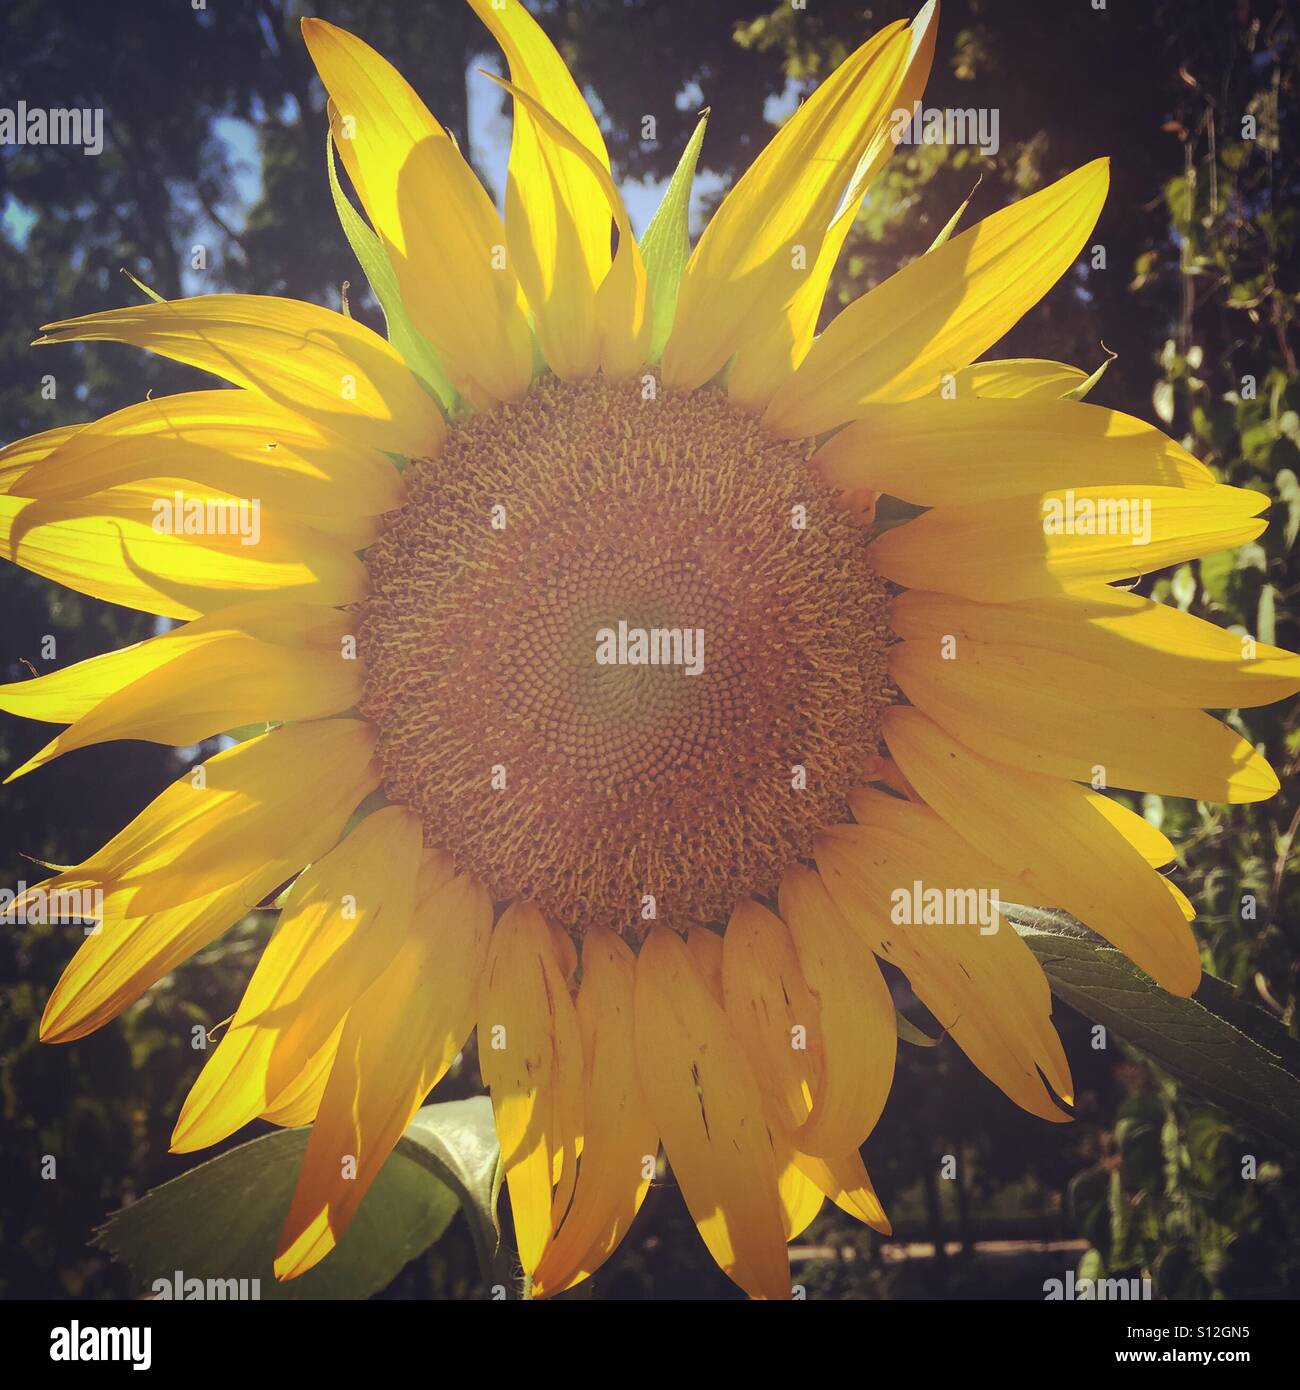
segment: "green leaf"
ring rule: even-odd
[[[1259,640],[1265,644],[1272,645],[1276,642],[1275,591],[1272,585],[1266,583],[1261,589],[1259,597],[1255,630]]]
[[[500,1152],[490,1100],[482,1097],[424,1107],[416,1115],[399,1144],[416,1148],[429,1171],[453,1190],[466,1216],[484,1275],[490,1273],[500,1249],[500,1227],[496,1212],[501,1176]]]
[[[1189,610],[1196,594],[1196,579],[1194,570],[1190,564],[1184,563],[1175,570],[1170,582],[1170,590],[1180,610],[1185,612]]]
[[[365,1299],[385,1288],[403,1267],[438,1240],[459,1208],[465,1210],[486,1277],[499,1247],[495,1212],[498,1151],[490,1102],[485,1096],[421,1108],[381,1170],[336,1250],[309,1272],[290,1282],[276,1282],[272,1267],[276,1241],[289,1206],[310,1131],[305,1128],[277,1131],[231,1150],[158,1187],[127,1208],[113,1214],[92,1242],[126,1265],[145,1294],[161,1279],[170,1285],[177,1270],[187,1279],[259,1279],[261,1299]]]
[[[1285,547],[1288,552],[1293,548],[1300,533],[1300,481],[1291,469],[1282,469],[1277,474],[1274,481],[1277,494],[1287,507],[1287,519],[1284,530]]]
[[[1300,1044],[1290,1038],[1275,1018],[1249,1003],[1238,991],[1222,981],[1205,976],[1194,999],[1171,996],[1121,954],[1065,914],[1018,906],[1004,906],[1004,911],[1040,961],[1054,992],[1063,1000],[1157,1062],[1166,1072],[1248,1125],[1290,1147],[1300,1150]]]
[[[1160,1191],[1163,1182],[1164,1172],[1161,1138],[1165,1115],[1163,1107],[1152,1096],[1140,1095],[1129,1099],[1121,1108],[1114,1129],[1115,1144],[1120,1156],[1124,1181],[1127,1188],[1143,1190],[1154,1195]]]
[[[1072,1226],[1086,1239],[1090,1241],[1104,1268],[1104,1255],[1096,1251],[1096,1246],[1108,1251],[1110,1236],[1109,1192],[1109,1174],[1105,1168],[1099,1165],[1078,1173],[1071,1179],[1066,1192],[1066,1202]]]
[[[327,165],[329,184],[335,208],[345,235],[364,272],[385,316],[389,340],[401,355],[412,372],[434,396],[448,415],[455,415],[463,409],[463,403],[447,377],[434,348],[413,325],[403,306],[395,272],[379,238],[358,213],[344,194],[338,178],[331,135],[327,132]]]
[[[1175,408],[1175,397],[1174,388],[1171,382],[1163,380],[1156,383],[1153,392],[1153,407],[1157,415],[1166,426],[1171,424],[1174,416]]]
[[[649,302],[653,317],[649,361],[658,362],[671,331],[681,279],[690,253],[688,227],[690,198],[694,175],[708,117],[705,111],[685,149],[662,200],[641,238],[640,249],[647,275]]]
[[[1229,590],[1237,556],[1233,550],[1215,552],[1199,559],[1198,564],[1201,586],[1212,600],[1221,607],[1229,608],[1231,604]]]

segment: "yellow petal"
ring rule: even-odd
[[[270,296],[219,294],[122,308],[45,325],[37,342],[112,341],[131,344],[221,376],[236,385],[250,389],[359,447],[416,457],[438,453],[446,430],[436,404],[411,374],[394,347],[358,321],[313,304]]]
[[[0,709],[20,717],[71,724],[134,681],[157,669],[171,659],[182,634],[192,635],[193,623],[154,638],[112,651],[27,679],[0,686]]]
[[[776,393],[763,418],[770,428],[785,438],[815,435],[856,416],[862,405],[878,401],[905,401],[929,394],[946,374],[968,365],[1006,333],[1073,264],[1100,212],[1108,185],[1108,160],[1099,159],[1001,211],[921,257],[843,310],[813,345],[795,375]]]
[[[891,150],[885,134],[909,46],[908,31],[900,21],[877,33],[841,64],[793,114],[728,194],[702,234],[683,276],[672,334],[663,354],[663,379],[670,387],[695,389],[717,373],[749,336],[774,334],[779,340],[737,383],[741,398],[760,397],[774,376],[788,375],[807,328],[808,309],[815,318],[838,244],[823,262],[820,255],[840,198],[867,149],[881,163]],[[797,299],[806,282],[812,285],[805,300]],[[846,225],[834,237],[841,242]]]
[[[22,479],[54,451],[75,437],[86,426],[79,424],[53,428],[13,442],[0,450],[0,494],[16,491]]]
[[[499,43],[508,61],[512,83],[553,116],[608,173],[610,166],[609,158],[598,123],[558,51],[521,0],[469,0],[472,8]],[[601,233],[608,235],[608,221],[601,226],[582,229],[592,243],[594,256]],[[608,241],[604,247],[608,264]]]
[[[978,604],[957,596],[913,591],[903,594],[892,605],[891,628],[900,638],[933,641],[948,636],[980,642],[1010,642],[1073,655],[1096,664],[1122,670],[1160,691],[1161,704],[1217,709],[1261,705],[1288,698],[1300,691],[1300,656],[1262,643],[1166,605],[1102,584],[1063,598],[1015,604]]]
[[[990,360],[973,363],[953,373],[952,391],[956,398],[974,397],[992,399],[1048,400],[1061,399],[1086,381],[1087,375],[1080,368],[1049,360],[1020,358]],[[941,385],[936,387],[936,392],[943,390]]]
[[[1193,993],[1200,979],[1200,954],[1181,910],[1160,878],[1078,785],[996,764],[956,742],[918,710],[890,709],[882,723],[886,740],[901,769],[933,809],[970,844],[1026,882],[1030,901],[1067,910],[1104,937],[1171,992],[1185,996]]]
[[[619,192],[607,171],[587,149],[529,94],[507,82],[499,82],[516,97],[516,129],[521,119],[530,120],[537,154],[534,186],[511,184],[507,197],[507,226],[520,226],[520,217],[511,222],[510,210],[539,197],[537,185],[548,187],[553,201],[563,203],[570,196],[592,196],[566,180],[563,156],[568,156],[590,172],[596,196],[616,223],[619,247],[611,266],[607,250],[596,267],[584,263],[580,238],[570,220],[549,213],[544,225],[556,227],[553,241],[534,242],[530,228],[526,246],[515,254],[520,278],[533,309],[539,344],[554,372],[569,381],[593,375],[597,365],[611,378],[627,376],[646,361],[651,331],[646,272]]]
[[[996,878],[970,878],[952,856],[934,854],[924,842],[940,836],[959,839],[925,808],[899,802],[917,832],[898,836],[877,827],[840,826],[827,831],[816,842],[817,863],[827,890],[840,911],[876,953],[902,970],[919,998],[980,1070],[1021,1107],[1053,1123],[1068,1118],[1053,1102],[1039,1073],[1066,1099],[1072,1095],[1068,1063],[1051,1022],[1051,994],[1041,967],[1020,936],[999,916]],[[944,894],[955,890],[978,910],[978,894],[986,893],[987,922],[974,910],[968,920],[912,921],[916,913],[899,911],[899,894],[909,906],[917,889]]]
[[[1249,541],[1261,533],[1267,523],[1257,515],[1269,505],[1266,496],[1227,486],[1189,489],[1126,485],[1084,488],[938,507],[888,532],[872,545],[873,560],[881,574],[907,587],[956,592],[984,602],[1060,596],[1081,584],[1096,584],[1148,572]],[[1103,534],[1058,531],[1056,523],[1064,508],[1074,518],[1091,513]]]
[[[1000,864],[977,852],[929,808],[860,787],[849,796],[859,825],[831,827],[819,841],[819,862],[825,882],[835,879],[843,896],[831,895],[873,948],[905,970],[918,994],[941,1022],[958,1015],[949,1031],[974,1061],[1020,1104],[1052,1121],[1063,1119],[1043,1088],[1038,1073],[1068,1102],[1073,1094],[1068,1064],[1051,1020],[1050,992],[1040,966],[1016,933],[998,915],[1000,902],[1020,887]],[[908,922],[896,895],[910,897],[918,884],[923,889],[957,890],[963,897],[954,915],[964,919],[954,923]],[[988,923],[979,918],[979,891],[987,892]],[[1019,891],[1016,901],[1031,896]]]
[[[571,1101],[557,1101],[560,1095],[582,1094],[583,1051],[576,1013],[560,968],[556,963],[552,938],[545,918],[532,904],[515,902],[507,909],[493,932],[478,1002],[478,1047],[482,1077],[491,1094],[521,1264],[530,1276],[538,1267],[553,1233],[552,1190],[559,1154],[562,1178],[565,1165],[575,1163],[579,1135],[557,1131],[557,1115],[572,1112]]]
[[[659,1139],[640,1092],[636,1063],[633,1001],[635,958],[623,940],[605,928],[588,931],[583,942],[583,978],[576,1005],[585,1060],[585,1129],[581,1163],[572,1202],[535,1274],[534,1293],[540,1297],[560,1292],[587,1277],[602,1265],[625,1235],[648,1190],[654,1171]]]
[[[400,506],[404,493],[400,474],[383,454],[349,444],[263,396],[244,390],[212,390],[148,399],[78,429],[41,461],[26,470],[13,492],[49,500],[69,500],[124,483],[171,477],[251,499],[276,511],[313,516],[375,515]]]
[[[542,353],[557,375],[570,380],[593,376],[601,357],[596,293],[611,266],[610,221],[622,208],[616,189],[610,198],[609,159],[598,124],[551,41],[519,0],[471,0],[472,7],[503,48],[516,101],[506,200],[506,228],[511,257],[530,304]],[[620,253],[632,239],[624,217],[620,227]]]
[[[1088,800],[1099,813],[1112,824],[1152,867],[1160,868],[1172,863],[1177,857],[1175,847],[1167,837],[1146,819],[1108,796],[1093,792],[1088,794]]]
[[[237,495],[209,484],[191,483],[179,478],[154,478],[142,481],[123,482],[97,492],[56,502],[35,499],[31,517],[38,519],[44,506],[78,508],[83,514],[96,515],[106,508],[148,521],[155,530],[174,529],[193,544],[222,548],[232,544],[221,538],[228,533],[237,536],[239,545],[261,547],[268,537],[292,536],[308,555],[313,544],[329,543],[342,552],[359,553],[375,541],[385,528],[383,518],[358,511],[333,514],[307,514],[262,506],[262,500],[247,490]],[[13,531],[19,543],[23,539],[24,518]],[[27,493],[25,482],[14,491]]]
[[[348,816],[378,783],[371,731],[361,722],[339,720],[291,726],[241,744],[204,763],[205,788],[195,786],[192,773],[163,793],[110,843],[84,863],[39,885],[44,891],[80,884],[105,892],[103,928],[87,938],[55,987],[42,1018],[41,1035],[47,1041],[68,1041],[85,1035],[121,1012],[155,982],[231,926],[273,890],[334,844]],[[171,904],[138,906],[140,884],[148,885],[154,873],[172,881]]]
[[[829,484],[842,489],[868,488],[926,506],[952,505],[1059,489],[1113,486],[1112,491],[1137,485],[1182,488],[1213,488],[1215,479],[1207,468],[1161,432],[1135,417],[1079,402],[1059,400],[986,400],[969,398],[951,400],[928,398],[906,404],[866,406],[861,417],[833,436],[814,456],[814,465]]]
[[[70,750],[113,739],[130,738],[188,747],[221,732],[250,724],[318,719],[352,707],[361,695],[359,662],[346,659],[346,644],[356,620],[331,609],[267,602],[218,612],[155,639],[24,682],[0,687],[0,709],[27,717],[72,725],[4,779],[8,782]]]
[[[778,1195],[778,1168],[764,1117],[761,1091],[736,1035],[681,939],[667,928],[654,927],[644,943],[638,958],[635,1005],[638,1068],[645,1097],[687,1206],[713,1258],[728,1276],[753,1297],[788,1298],[790,1290],[784,1221]]]
[[[299,645],[323,650],[334,644],[336,632],[348,632],[345,616],[329,609],[280,601],[231,606],[172,629],[158,636],[24,680],[0,686],[0,709],[25,718],[64,723],[74,722],[134,681],[161,667],[189,644],[231,633],[244,633],[281,646]]]
[[[742,899],[731,913],[723,940],[723,985],[726,1014],[759,1080],[772,1122],[786,1132],[797,1131],[808,1118],[815,1089],[820,1085],[821,1030],[818,1006],[802,977],[797,955],[785,922],[752,899]]]
[[[183,492],[178,504],[174,488],[130,485],[71,501],[54,503],[0,494],[0,554],[21,567],[90,596],[164,616],[189,617],[252,597],[275,595],[328,605],[357,602],[367,591],[366,571],[348,540],[239,506],[238,499]],[[176,530],[190,512],[204,521],[205,535],[185,534]],[[223,531],[207,526],[209,514]]]
[[[905,50],[891,28],[883,31],[871,43],[878,44],[852,108],[840,114],[842,125],[822,152],[807,155],[810,163],[796,195],[802,202],[814,198],[808,216],[823,212],[826,192],[838,192],[841,181],[833,178],[837,150],[865,145],[850,184],[819,246],[799,240],[801,235],[822,236],[820,223],[798,226],[776,266],[784,271],[757,301],[747,320],[753,329],[736,340],[738,351],[727,378],[730,397],[751,409],[761,410],[804,358],[811,344],[827,289],[846,236],[856,217],[868,187],[895,147],[896,112],[910,112],[921,97],[932,65],[939,6],[930,0],[907,28]],[[855,79],[854,65],[867,57],[868,44],[841,66],[814,96],[837,82],[850,83]],[[811,100],[790,119],[812,122]],[[800,246],[806,270],[793,269],[794,246]],[[790,294],[788,300],[774,314],[773,294]],[[793,222],[797,208],[785,209]]]
[[[790,932],[804,979],[819,1008],[823,1053],[820,1079],[807,1123],[795,1135],[796,1144],[803,1153],[831,1156],[856,1150],[873,1128],[882,1111],[893,1080],[897,1046],[895,1010],[890,992],[872,954],[838,915],[817,873],[797,863],[788,868],[780,886],[779,906]]]
[[[268,1102],[268,1107],[259,1117],[286,1129],[312,1123],[317,1116],[329,1075],[336,1057],[346,1017],[339,1022],[329,1040],[309,1058],[296,1077]]]
[[[794,1152],[788,1137],[774,1134],[773,1139],[779,1163],[778,1195],[787,1244],[803,1233],[819,1213],[824,1201],[824,1194],[820,1186],[807,1175],[795,1160]]]
[[[171,785],[118,834],[74,870],[79,878],[98,883],[122,897],[132,916],[144,915],[191,900],[217,888],[229,878],[257,869],[262,853],[255,832],[294,810],[308,813],[298,791],[302,784],[316,786],[321,764],[344,783],[351,810],[377,783],[373,762],[374,730],[363,721],[340,719],[286,726],[222,751]]]
[[[1163,879],[1164,884],[1174,899],[1185,920],[1190,923],[1195,921],[1197,915],[1195,906],[1183,891],[1174,883],[1168,879]]]
[[[842,1210],[886,1236],[891,1234],[891,1227],[860,1156],[855,1149],[833,1160],[797,1153],[793,1160],[811,1181]]]
[[[1278,779],[1264,758],[1239,735],[1202,711],[1172,706],[1159,689],[1132,678],[1122,667],[1098,666],[1066,653],[1009,643],[902,641],[889,650],[889,672],[907,698],[961,742],[1000,762],[1055,777],[1174,796],[1233,803],[1264,800],[1278,791]]]
[[[368,215],[392,263],[406,312],[435,349],[451,381],[462,394],[478,400],[514,400],[527,391],[532,369],[530,334],[519,303],[517,278],[505,258],[505,231],[488,195],[451,138],[396,69],[360,39],[320,19],[303,19],[304,41],[333,105],[331,124],[336,145]]]
[[[850,842],[864,833],[886,845],[906,839],[931,861],[942,861],[956,881],[998,889],[1001,900],[1029,902],[1033,905],[1044,905],[1037,899],[1015,898],[1024,886],[1016,876],[963,839],[917,796],[906,800],[875,788],[863,786],[850,789],[849,798],[855,825],[829,827],[826,834],[837,834],[842,830],[850,832]]]
[[[688,949],[702,978],[719,1005],[724,1005],[723,967],[724,941],[723,936],[705,927],[692,927],[686,938]]]
[[[556,965],[572,996],[576,996],[579,980],[579,958],[576,943],[568,931],[554,922],[548,922]]]
[[[293,875],[309,852],[309,842],[301,841],[291,857],[276,856],[271,849],[257,871],[249,871],[220,888],[172,908],[142,917],[129,917],[107,901],[98,931],[91,929],[60,978],[46,1003],[39,1029],[40,1040],[51,1044],[80,1040],[119,1015],[155,983],[235,925],[281,883]],[[342,822],[332,825],[336,835]]]
[[[467,878],[421,877],[420,912],[408,920],[406,937],[393,960],[350,1009],[311,1135],[294,1197],[278,1244],[275,1272],[278,1279],[298,1278],[328,1254],[342,1237],[372,1182],[423,1102],[454,1061],[473,1024],[475,991],[484,963],[491,926],[491,904],[484,890]]]
[[[173,1131],[172,1151],[189,1152],[220,1141],[267,1109],[326,1043],[352,1005],[393,959],[409,932],[422,853],[420,819],[404,807],[388,806],[365,818],[344,841],[303,872],[290,891],[276,931],[260,959],[231,1024],[189,1092]]]

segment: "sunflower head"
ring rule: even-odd
[[[151,641],[0,689],[0,709],[68,726],[14,776],[74,748],[116,737],[187,746],[245,725],[265,729],[194,767],[97,852],[34,889],[96,892],[102,929],[88,936],[48,1002],[41,1036],[67,1042],[104,1023],[261,902],[281,902],[279,925],[179,1115],[173,1147],[192,1151],[260,1119],[313,1128],[274,1266],[291,1279],[329,1255],[409,1121],[476,1031],[524,1268],[536,1293],[561,1292],[599,1269],[631,1226],[664,1154],[710,1253],[753,1296],[789,1295],[788,1245],[828,1199],[880,1231],[889,1227],[860,1156],[892,1084],[898,1025],[882,964],[900,973],[959,1048],[1017,1104],[1049,1121],[1067,1120],[1073,1089],[1043,973],[997,903],[1065,908],[1182,995],[1200,979],[1191,903],[1157,870],[1175,857],[1165,837],[1106,793],[1113,787],[1222,801],[1260,800],[1278,785],[1260,754],[1202,710],[1266,702],[1300,689],[1300,661],[1114,586],[1118,580],[1252,539],[1267,499],[1230,487],[1150,424],[1084,403],[1085,373],[1060,362],[978,359],[1075,264],[1106,196],[1107,162],[1099,159],[935,246],[820,325],[829,278],[867,188],[891,151],[890,120],[918,100],[933,57],[937,6],[871,37],[812,92],[735,185],[689,250],[680,195],[637,243],[596,121],[553,45],[519,0],[470,0],[505,52],[515,121],[503,217],[450,137],[394,68],[359,39],[318,19],[304,22],[306,44],[327,91],[331,140],[369,224],[331,177],[344,222],[388,315],[390,342],[345,315],[286,299],[231,294],[141,305],[47,326],[42,341],[120,340],[213,372],[233,386],[140,403],[94,423],[61,427],[0,451],[0,521],[11,559],[90,595],[182,621]],[[213,522],[251,499],[261,507],[257,544]],[[197,502],[195,527],[158,525],[160,497]],[[902,502],[890,527],[873,523],[878,496]]]

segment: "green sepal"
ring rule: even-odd
[[[682,276],[690,254],[688,227],[691,189],[708,116],[707,109],[702,115],[683,153],[662,200],[641,238],[640,249],[647,276],[649,302],[652,315],[652,329],[648,361],[657,363],[671,332]]]
[[[1108,349],[1102,344],[1103,350],[1108,353],[1107,359],[1090,375],[1082,382],[1065,395],[1064,399],[1083,401],[1101,379],[1110,365],[1116,359],[1117,354]]]

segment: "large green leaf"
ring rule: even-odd
[[[459,1207],[465,1211],[486,1276],[496,1258],[498,1234],[495,1212],[498,1151],[490,1102],[484,1097],[427,1106],[419,1111],[366,1195],[337,1249],[307,1274],[286,1283],[276,1282],[272,1269],[275,1244],[290,1201],[309,1134],[308,1128],[277,1131],[235,1148],[158,1187],[115,1215],[97,1232],[94,1243],[128,1266],[146,1295],[160,1278],[170,1285],[177,1270],[187,1279],[259,1279],[261,1299],[365,1299],[387,1286],[407,1262],[421,1254],[441,1236]]]
[[[1249,1125],[1289,1147],[1300,1149],[1300,1045],[1270,1016],[1224,982],[1206,976],[1193,999],[1169,995],[1123,955],[1065,914],[1006,904],[1003,910],[1038,958],[1057,996],[1148,1056],[1178,1080]]]
[[[695,171],[707,121],[705,111],[687,145],[661,202],[642,236],[639,247],[646,269],[650,304],[653,317],[649,361],[658,362],[671,331],[681,279],[690,254],[688,226],[690,198]]]
[[[421,1108],[398,1146],[408,1145],[418,1153],[422,1162],[454,1192],[470,1226],[484,1275],[492,1270],[500,1245],[500,1229],[496,1211],[501,1175],[500,1154],[490,1100],[486,1097]]]
[[[433,347],[415,327],[405,311],[395,273],[380,239],[354,208],[341,188],[336,169],[332,137],[326,132],[328,180],[335,208],[345,235],[384,313],[390,340],[412,372],[437,399],[447,415],[454,415],[463,408],[463,404],[447,376]]]

